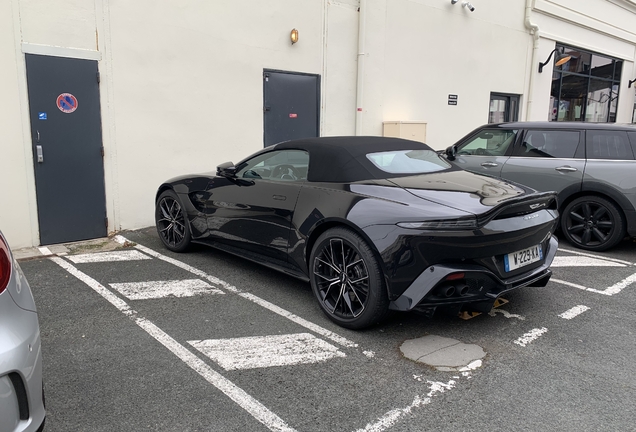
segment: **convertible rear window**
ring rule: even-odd
[[[431,150],[397,150],[395,151],[389,151],[367,154],[366,156],[377,168],[388,173],[395,174],[417,174],[430,173],[447,169],[451,167],[450,163],[440,158],[436,152]]]

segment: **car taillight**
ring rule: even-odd
[[[9,282],[11,274],[11,263],[9,250],[7,245],[2,237],[0,235],[0,293],[4,292]]]

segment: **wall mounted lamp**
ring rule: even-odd
[[[564,54],[562,51],[555,59],[555,66],[560,66],[566,63],[571,59],[571,55]],[[553,54],[557,52],[558,48],[555,48],[550,54],[546,61],[542,63],[541,61],[539,64],[539,68],[538,72],[542,74],[543,68],[544,66],[548,64]]]
[[[628,84],[628,88],[631,88],[632,84],[636,82],[636,78],[634,79],[629,81]]]
[[[476,9],[475,8],[470,2],[466,1],[462,1],[462,7],[466,7],[467,8],[472,12]],[[450,0],[451,4],[454,5],[458,3],[460,1],[458,0]]]
[[[292,45],[298,42],[299,37],[299,33],[297,29],[293,28],[290,33],[290,37],[291,43]]]

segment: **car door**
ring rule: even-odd
[[[236,176],[231,178],[219,176],[210,181],[206,193],[206,208],[208,229],[211,238],[219,242],[286,262],[292,218],[299,192],[306,179],[308,163],[308,153],[298,150],[283,150],[262,153],[240,164],[237,168]]]
[[[456,144],[457,150],[456,156],[453,163],[466,170],[482,174],[498,177],[500,176],[501,170],[508,158],[513,145],[517,139],[518,133],[518,129],[493,128],[485,127],[461,142]]]
[[[553,129],[530,129],[525,131],[515,145],[511,156],[506,162],[501,171],[502,178],[520,183],[541,191],[558,191],[561,203],[563,198],[581,190],[582,181],[585,168],[584,135],[583,131],[577,130]]]

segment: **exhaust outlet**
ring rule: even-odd
[[[450,297],[454,295],[455,293],[455,287],[452,285],[445,285],[447,286],[443,286],[438,289],[438,294],[441,296],[446,297]]]
[[[462,296],[468,294],[469,288],[469,286],[465,284],[457,286],[455,291],[457,295]]]

